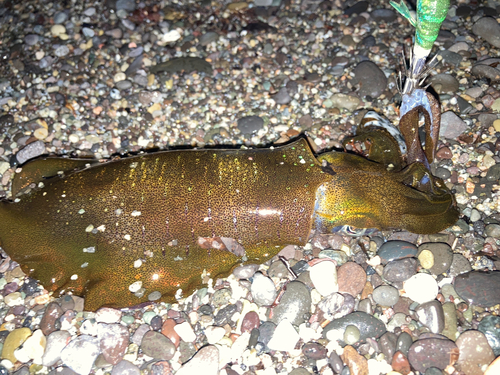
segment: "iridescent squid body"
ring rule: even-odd
[[[103,305],[120,307],[136,305],[149,299],[172,301],[180,288],[186,294],[201,285],[203,275],[214,277],[227,275],[240,262],[264,262],[277,254],[285,244],[304,245],[314,232],[330,233],[345,224],[356,228],[403,228],[416,233],[433,233],[452,225],[458,216],[452,195],[442,181],[431,175],[422,152],[414,152],[413,137],[422,105],[413,106],[402,118],[401,125],[408,132],[405,145],[395,151],[387,149],[399,146],[388,131],[366,127],[365,132],[347,142],[352,145],[366,146],[362,155],[343,152],[328,152],[315,156],[305,138],[281,147],[245,150],[189,150],[160,152],[91,165],[85,169],[73,170],[88,161],[57,158],[47,158],[28,163],[13,182],[13,196],[26,185],[37,186],[14,200],[0,202],[0,241],[3,248],[30,276],[39,280],[47,289],[56,293],[69,292],[85,297],[86,309],[95,309]],[[367,118],[368,125],[377,119]],[[432,138],[428,149],[435,147]]]

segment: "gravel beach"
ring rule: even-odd
[[[500,90],[500,7],[496,1],[460,1],[453,1],[432,52],[440,61],[428,78],[429,90],[438,97],[442,107],[440,139],[432,171],[454,191],[461,215],[457,223],[443,232],[424,236],[402,231],[376,232],[363,236],[315,235],[305,247],[286,246],[276,258],[262,265],[244,264],[225,279],[209,280],[207,286],[173,304],[158,302],[122,310],[107,308],[85,312],[83,297],[67,295],[55,299],[35,280],[26,276],[4,251],[0,263],[0,374],[138,374],[168,375],[383,374],[500,374]],[[152,1],[118,0],[26,1],[0,0],[0,198],[11,199],[11,182],[19,166],[43,154],[106,159],[181,147],[272,147],[305,135],[317,153],[342,147],[342,140],[355,131],[366,110],[374,110],[397,124],[401,99],[397,81],[403,52],[412,45],[413,27],[385,1],[256,0],[252,1]]]

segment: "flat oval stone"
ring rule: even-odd
[[[352,325],[358,328],[360,332],[360,340],[365,340],[366,338],[373,337],[378,338],[386,332],[386,325],[380,320],[371,315],[358,311],[349,314],[339,319],[337,319],[329,323],[323,330],[323,337],[328,339],[328,331],[336,330],[344,332],[348,325]]]
[[[405,241],[396,240],[384,242],[380,248],[377,254],[379,255],[383,265],[391,261],[399,259],[406,258],[416,257],[418,250],[418,248],[413,244]]]
[[[472,271],[457,276],[454,281],[454,287],[459,296],[471,304],[482,307],[489,307],[500,303],[500,271]]]
[[[394,306],[398,302],[399,298],[399,293],[398,289],[388,285],[381,285],[374,290],[372,294],[374,300],[378,305],[385,306]]]
[[[391,261],[384,267],[383,274],[384,279],[390,282],[402,282],[407,280],[411,277],[416,274],[418,264],[416,258],[405,258],[403,259],[395,260]]]
[[[160,333],[155,331],[148,331],[144,336],[141,343],[141,348],[144,354],[150,357],[157,359],[169,360],[172,359],[176,351],[176,347],[167,337]]]
[[[282,297],[278,306],[272,309],[272,316],[271,321],[277,324],[284,319],[288,319],[292,324],[297,326],[306,321],[310,312],[311,304],[311,296],[307,287],[302,283],[298,281],[294,281],[289,283],[285,292]]]
[[[456,341],[456,344],[459,350],[459,357],[455,365],[464,373],[468,375],[483,375],[483,368],[485,368],[496,358],[485,336],[482,332],[475,330],[469,330],[462,333]]]
[[[408,359],[411,365],[414,369],[423,373],[430,367],[436,367],[442,370],[444,370],[450,361],[450,354],[458,349],[456,345],[453,341],[447,339],[433,338],[427,338],[425,339],[420,339],[414,342],[411,346],[408,353]]]
[[[409,279],[404,283],[404,287],[407,297],[418,303],[424,303],[435,299],[438,293],[438,286],[436,280],[430,275],[423,273],[418,273]]]

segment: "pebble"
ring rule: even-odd
[[[305,321],[305,316],[310,313],[311,305],[311,296],[309,290],[302,282],[296,281],[292,281],[288,285],[278,305],[272,309],[272,314],[271,321],[277,324],[283,320],[286,319],[296,326],[298,326]]]
[[[259,265],[255,264],[246,264],[236,267],[233,271],[233,275],[238,279],[250,279],[256,273],[259,268]]]
[[[225,335],[226,331],[223,327],[211,326],[210,326],[205,329],[205,335],[209,344],[215,344],[219,342]],[[242,332],[244,332],[243,329]]]
[[[442,114],[441,119],[441,126],[439,135],[441,137],[454,140],[456,138],[467,130],[467,126],[465,122],[458,116],[452,111],[447,111]]]
[[[450,246],[446,243],[440,242],[428,242],[420,245],[418,249],[418,258],[423,268],[428,269],[432,274],[437,275],[441,274],[447,271],[450,267],[452,263],[453,257],[453,253]],[[426,260],[423,262],[424,258]]]
[[[27,45],[32,46],[37,44],[39,40],[39,36],[35,34],[29,34],[25,36],[24,41]]]
[[[141,373],[140,369],[137,366],[130,362],[126,360],[121,361],[115,365],[111,371],[111,375],[140,375]]]
[[[59,324],[58,320],[63,313],[63,311],[59,304],[55,302],[50,302],[47,306],[40,323],[40,327],[44,335],[48,335],[53,332],[57,329]]]
[[[199,374],[201,373],[205,375],[219,375],[219,350],[213,345],[208,345],[203,347],[186,363],[182,365],[180,369],[176,373],[176,375],[186,375]]]
[[[271,339],[267,345],[270,349],[274,350],[283,351],[293,351],[296,345],[300,338],[299,334],[297,332],[290,321],[284,318],[276,327]]]
[[[191,325],[187,322],[185,322],[175,325],[174,329],[175,331],[184,342],[194,342],[196,339],[196,335]]]
[[[359,105],[361,101],[357,96],[353,95],[348,95],[340,93],[336,93],[330,97],[331,103],[332,101],[332,106],[341,109],[345,109],[349,111],[353,111],[358,108]]]
[[[453,283],[455,289],[458,295],[469,303],[476,306],[487,307],[493,306],[500,303],[500,293],[498,292],[500,289],[500,271],[472,271],[470,272],[461,274],[456,277]]]
[[[480,62],[479,62],[472,67],[471,71],[472,75],[477,76],[475,77],[481,78],[485,77],[493,82],[498,82],[500,79],[500,70],[496,69],[495,67],[484,64]]]
[[[473,25],[472,30],[473,33],[485,40],[492,45],[500,49],[500,26],[494,18],[490,17],[481,18]]]
[[[406,258],[402,259],[391,261],[384,267],[383,274],[384,279],[390,282],[402,282],[407,280],[411,277],[416,274],[417,266],[417,260],[414,258]]]
[[[347,345],[344,349],[344,351],[341,357],[348,367],[351,375],[369,375],[368,364],[366,358],[360,355],[354,347]]]
[[[482,375],[487,367],[495,358],[495,356],[486,338],[482,332],[475,330],[469,330],[462,333],[455,342],[458,348],[459,356],[455,366],[466,374],[469,375]]]
[[[457,351],[457,346],[453,341],[442,338],[425,338],[416,340],[411,346],[408,353],[408,359],[412,367],[416,370],[425,373],[428,368],[435,367],[443,371],[447,367],[450,361],[450,353],[453,353]]]
[[[368,96],[374,99],[378,98],[385,90],[387,86],[387,78],[382,70],[372,61],[364,61],[359,63],[354,70],[354,78],[351,83],[355,86],[360,86],[359,90],[359,94],[362,98]]]
[[[484,373],[484,375],[495,375],[500,373],[500,357],[497,357],[487,368]]]
[[[438,293],[438,286],[436,280],[430,275],[423,273],[418,273],[404,282],[404,289],[407,297],[416,302],[421,304],[435,299]]]
[[[347,326],[351,325],[357,327],[360,332],[360,339],[365,340],[370,337],[374,338],[378,338],[386,332],[385,324],[380,320],[371,315],[357,311],[349,314],[343,317],[330,322],[323,330],[323,337],[328,339],[330,331],[339,331],[344,332]]]
[[[459,83],[457,79],[450,74],[446,74],[442,73],[443,74],[439,74],[433,75],[430,79],[431,84],[438,94],[449,93],[456,93],[459,88]]]
[[[378,304],[382,306],[394,306],[398,302],[399,298],[399,290],[391,286],[386,285],[382,285],[374,289],[372,294],[374,301]]]
[[[307,342],[302,348],[302,352],[307,358],[315,360],[319,360],[323,359],[327,357],[327,349],[322,345],[316,342]]]
[[[61,357],[61,353],[65,346],[70,342],[71,336],[69,332],[64,330],[59,330],[61,331],[56,331],[47,336],[46,346],[45,351],[42,357],[42,364],[47,367],[51,366],[55,364],[59,361]]]
[[[20,150],[16,155],[17,162],[20,164],[24,164],[26,161],[37,157],[45,153],[45,144],[41,141],[37,141],[30,143]]]
[[[377,254],[381,259],[382,264],[386,264],[391,261],[406,258],[416,257],[418,249],[414,244],[404,241],[394,240],[392,241],[388,241],[382,244],[377,252]]]
[[[15,350],[22,344],[26,341],[26,340],[32,333],[29,328],[23,327],[25,328],[19,328],[15,329],[9,333],[3,344],[2,352],[1,357],[2,359],[6,359],[13,363],[15,363],[17,360],[14,354]]]
[[[95,337],[89,335],[83,334],[70,341],[69,343],[61,352],[61,362],[79,375],[86,375],[90,373],[94,362],[100,352],[99,347],[99,340]]]
[[[379,338],[378,342],[380,349],[384,355],[388,359],[393,357],[396,351],[396,348],[398,336],[395,333],[391,332],[386,332]]]
[[[57,48],[56,49],[54,52],[57,57],[63,57],[69,54],[69,49],[66,45],[62,45]]]
[[[445,318],[443,308],[440,302],[436,300],[426,302],[419,305],[415,310],[417,316],[420,323],[427,327],[433,333],[440,333],[443,331],[445,324]]]
[[[103,307],[96,311],[95,318],[96,322],[99,323],[119,323],[122,317],[122,313],[120,310],[112,308],[107,307]]]
[[[322,296],[326,296],[330,294],[334,293],[338,291],[337,273],[335,262],[326,260],[318,263],[313,266],[309,269],[310,277],[313,284],[316,289]]]
[[[453,256],[449,271],[449,275],[452,277],[458,276],[460,274],[468,272],[472,270],[472,268],[468,260],[461,254],[454,253]]]
[[[150,357],[157,359],[166,360],[172,359],[176,351],[176,347],[167,337],[162,334],[158,332],[152,331],[148,331],[143,337],[140,346],[143,352]]]
[[[238,119],[237,123],[237,127],[240,131],[241,133],[246,134],[252,134],[257,132],[262,129],[264,124],[264,120],[261,117],[257,116],[246,116],[239,119]]]
[[[179,346],[180,342],[180,337],[178,334],[174,329],[177,324],[175,320],[173,319],[167,319],[162,323],[161,333],[165,336],[170,339],[173,344],[177,347]],[[145,330],[144,335],[146,332]]]
[[[484,334],[489,344],[493,351],[495,356],[500,356],[500,316],[488,315],[483,318],[479,324],[477,329]]]
[[[260,306],[269,306],[273,304],[276,298],[277,294],[276,287],[274,283],[270,278],[263,275],[263,274],[259,272],[254,275],[250,289],[253,299],[256,304]]]
[[[356,263],[352,262],[347,262],[339,267],[337,272],[338,288],[338,292],[343,293],[348,293],[354,297],[361,293],[365,285],[366,281],[366,273],[362,267]]]
[[[249,311],[244,317],[241,326],[241,331],[242,333],[247,332],[251,332],[251,330],[259,327],[260,323],[260,319],[258,314],[254,311]]]
[[[109,363],[115,365],[122,360],[129,344],[129,332],[127,327],[116,323],[98,323],[98,336],[101,352],[105,360]]]
[[[352,345],[358,342],[360,338],[360,332],[359,330],[356,326],[350,325],[348,326],[347,326],[344,332],[343,339],[344,337],[344,342],[349,345]]]
[[[409,349],[413,343],[413,339],[412,339],[411,335],[406,332],[402,332],[398,337],[396,343],[396,350],[401,352],[406,356],[408,355]]]

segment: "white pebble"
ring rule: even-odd
[[[21,362],[25,363],[32,359],[34,364],[42,364],[42,357],[44,353],[46,345],[46,338],[43,333],[39,328],[38,330],[34,331],[32,335],[23,343],[22,347],[15,351],[15,355],[17,359]]]
[[[273,350],[284,351],[293,351],[296,345],[300,338],[299,334],[297,332],[291,323],[287,319],[283,319],[278,325],[275,330],[271,339],[268,344],[268,347]]]
[[[87,335],[80,335],[70,342],[61,352],[61,359],[64,364],[75,372],[80,375],[86,375],[90,373],[94,362],[100,352],[98,338]]]
[[[64,26],[59,24],[56,24],[51,27],[51,34],[54,36],[58,36],[66,33],[66,30]]]
[[[174,328],[175,332],[179,335],[182,340],[187,343],[196,341],[196,335],[191,325],[187,322],[182,322],[184,323],[177,324]]]
[[[254,275],[251,286],[250,290],[254,301],[257,305],[262,306],[268,306],[272,304],[275,300],[277,294],[275,285],[273,281],[259,272]]]
[[[334,262],[328,261],[323,261],[311,267],[310,271],[310,277],[313,284],[317,291],[323,296],[329,295],[338,291],[337,275],[336,266]]]
[[[119,310],[112,308],[104,307],[97,310],[95,317],[96,322],[109,323],[118,323],[120,320],[122,316],[122,312]]]
[[[215,344],[221,340],[225,335],[225,329],[222,327],[214,326],[210,326],[205,329],[205,335],[209,344]]]
[[[419,273],[404,282],[404,289],[407,297],[420,304],[431,301],[435,299],[438,293],[438,286],[436,281],[431,275],[423,273]]]
[[[47,340],[45,353],[43,354],[42,361],[42,365],[48,367],[53,365],[59,361],[61,356],[61,352],[70,340],[71,336],[69,332],[64,330],[59,331],[55,331],[48,335]]]

